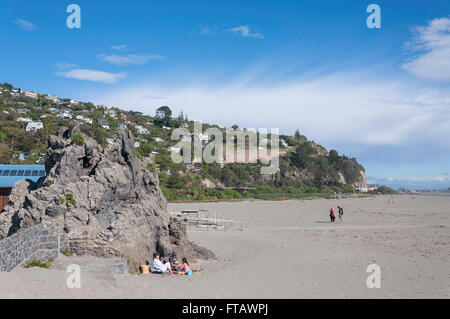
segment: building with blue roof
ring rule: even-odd
[[[30,180],[36,182],[42,177],[46,176],[45,165],[0,165],[0,213],[8,203],[8,198],[15,183],[22,180]]]

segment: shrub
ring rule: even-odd
[[[67,249],[63,252],[63,254],[64,256],[69,257],[73,255],[73,252],[71,250]]]
[[[73,143],[77,145],[82,146],[84,143],[84,137],[81,133],[77,133],[73,135],[72,136],[71,138]]]
[[[29,268],[38,267],[42,268],[49,269],[51,265],[54,260],[55,259],[51,258],[46,262],[41,262],[41,260],[35,260],[28,262],[25,266],[25,268]]]
[[[44,186],[46,187],[49,187],[54,184],[53,180],[47,180],[44,182]]]
[[[72,193],[68,194],[65,197],[66,200],[68,204],[74,206],[76,202],[75,203],[74,197]]]

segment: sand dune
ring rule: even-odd
[[[199,208],[208,209],[228,218],[245,221],[247,225],[246,231],[190,231],[190,238],[215,252],[219,260],[203,263],[205,271],[199,276],[167,278],[155,275],[141,276],[127,274],[119,275],[91,272],[82,272],[82,289],[67,289],[65,266],[78,259],[60,257],[51,270],[18,268],[10,273],[0,273],[0,298],[7,298],[246,298],[450,298],[450,197],[408,196],[396,196],[391,204],[388,197],[380,196],[375,198],[278,202],[256,201],[229,203],[169,204],[169,209]],[[368,275],[366,269],[369,264],[376,264],[381,267],[382,289],[368,289],[366,283]],[[339,205],[345,208],[345,224],[328,224],[328,210]],[[89,263],[89,258],[84,258],[85,263]]]

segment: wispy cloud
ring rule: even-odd
[[[408,62],[403,65],[403,68],[415,75],[423,79],[439,81],[450,81],[450,18],[445,17],[431,20],[427,25],[414,28],[415,35],[414,39],[407,44],[419,55],[414,57]]]
[[[96,56],[104,62],[107,62],[118,66],[139,65],[145,64],[152,60],[165,60],[165,57],[160,55],[146,54],[138,54],[118,55],[114,54],[110,55],[105,54],[101,54]]]
[[[37,28],[34,24],[26,20],[21,19],[17,18],[14,22],[16,24],[23,30],[28,31],[35,31]]]
[[[230,28],[231,27],[222,26],[220,27],[216,25],[211,26],[205,25],[199,25],[192,33],[192,35],[209,36],[224,34],[235,34],[241,37],[260,39],[264,39],[266,37],[261,33],[252,31],[248,25],[244,25]]]
[[[119,51],[123,51],[127,50],[128,46],[125,44],[121,44],[123,45],[114,45],[110,47],[112,50]]]
[[[59,69],[57,70],[62,70],[60,71],[66,70],[78,68],[78,65],[76,64],[64,62],[59,62],[54,65]]]
[[[67,78],[97,82],[102,82],[107,84],[111,84],[115,83],[126,75],[125,73],[111,73],[102,71],[86,69],[73,69],[68,71],[62,72],[57,72],[57,75]]]
[[[228,29],[227,31],[231,33],[235,33],[240,35],[242,37],[248,37],[258,39],[263,39],[264,37],[264,35],[258,32],[253,32],[251,31],[249,26],[247,25],[243,26],[239,26],[232,28]]]

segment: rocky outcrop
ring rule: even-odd
[[[185,231],[172,219],[167,211],[165,199],[160,189],[157,175],[149,172],[137,156],[131,132],[119,129],[113,143],[103,149],[97,142],[80,132],[79,124],[73,121],[69,128],[61,129],[56,136],[50,136],[46,165],[47,176],[35,184],[25,181],[17,183],[13,189],[8,206],[0,217],[0,239],[37,224],[44,223],[59,227],[68,235],[71,248],[78,255],[91,255],[103,257],[119,256],[128,258],[136,264],[147,261],[153,252],[157,251],[166,256],[176,249],[179,256],[205,259],[214,257],[213,253],[188,241]]]

